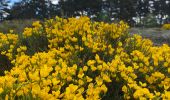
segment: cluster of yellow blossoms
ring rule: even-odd
[[[162,29],[169,30],[170,30],[170,24],[164,24],[162,27]]]
[[[5,75],[0,76],[0,99],[23,99],[29,100],[33,99],[54,100],[58,99],[75,100],[82,100],[87,99],[87,100],[110,99],[138,99],[142,100],[153,99],[159,99],[170,100],[170,48],[168,45],[164,44],[158,47],[153,45],[152,41],[145,39],[138,35],[129,36],[128,29],[128,25],[122,21],[116,24],[114,23],[110,24],[102,22],[92,22],[88,17],[72,18],[64,19],[56,17],[57,18],[48,20],[43,23],[39,22],[40,21],[35,22],[31,28],[25,28],[24,34],[12,34],[14,33],[4,34],[0,33],[0,56],[6,56],[10,62],[11,68],[9,71],[4,71]],[[3,65],[1,68],[7,66]]]

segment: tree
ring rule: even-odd
[[[102,9],[100,15],[98,16],[102,18],[100,19],[108,22],[111,22],[113,18],[114,20],[116,17],[117,8],[115,7],[117,7],[116,4],[116,0],[103,0],[102,3]]]
[[[13,19],[19,19],[17,18],[23,19],[27,19],[34,18],[39,19],[50,18],[55,15],[52,14],[58,14],[58,6],[51,3],[51,0],[21,0],[23,1],[19,2],[16,3],[12,6],[10,14],[11,14],[10,18]]]
[[[157,17],[159,21],[160,26],[162,23],[163,25],[163,19],[166,15],[166,11],[169,10],[168,7],[167,3],[165,3],[169,0],[153,0],[154,7],[153,5],[154,9],[153,13],[154,11],[154,13]]]
[[[8,14],[9,9],[8,6],[9,1],[5,0],[0,0],[0,21],[4,19]]]
[[[134,24],[133,16],[134,17],[136,17],[136,8],[137,0],[114,0],[114,1],[116,8],[116,18],[121,19],[119,20],[123,20],[127,22],[132,25],[133,24]]]
[[[59,4],[61,8],[61,12],[62,16],[67,17],[77,16],[81,16],[85,15],[91,17],[91,16],[95,16],[97,14],[101,11],[102,4],[102,0],[92,0],[94,1],[88,0],[59,0]]]
[[[166,0],[166,9],[167,7],[166,11],[165,11],[168,16],[167,16],[165,24],[166,23],[170,23],[170,9],[169,11],[170,7],[170,0]]]
[[[144,24],[144,21],[143,23],[142,18],[146,17],[150,11],[149,9],[150,3],[149,5],[149,0],[137,0],[137,7],[136,8],[137,18],[139,18],[139,21],[140,25]]]

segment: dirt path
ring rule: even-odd
[[[143,36],[144,38],[148,38],[152,40],[153,41],[155,45],[160,45],[164,43],[166,43],[170,45],[170,30],[163,30],[159,28],[131,28],[130,31],[131,34],[139,34]]]

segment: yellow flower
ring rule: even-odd
[[[9,98],[8,93],[5,97],[5,100],[9,100]]]
[[[112,82],[109,76],[105,74],[102,74],[102,77],[104,81],[108,82]]]
[[[170,68],[168,68],[168,73],[170,73]]]
[[[24,94],[23,91],[24,90],[20,90],[18,91],[17,92],[17,96],[22,96]]]
[[[170,98],[170,92],[169,91],[165,91],[165,92],[166,93],[162,94],[162,98],[166,100],[169,100]]]
[[[32,73],[33,72],[29,72],[29,78],[34,81],[39,81],[40,80],[39,73],[37,70],[36,72]]]
[[[40,23],[40,21],[36,21],[32,24],[34,27],[38,27],[38,28],[42,26]]]
[[[0,87],[0,95],[3,91],[3,88]]]
[[[13,30],[8,31],[11,33],[12,33],[15,31]]]
[[[86,72],[88,69],[87,65],[86,67],[85,65],[83,68],[84,69],[82,70]]]
[[[71,40],[74,42],[77,42],[79,40],[75,37],[74,36]]]
[[[102,78],[98,77],[96,77],[95,81],[96,81],[98,86],[100,86],[104,83],[103,82]]]
[[[154,91],[154,92],[156,96],[160,96],[161,95],[160,92],[158,92]]]
[[[53,85],[56,85],[60,83],[60,80],[58,80],[55,78],[53,78],[52,81]]]
[[[88,66],[94,65],[96,62],[95,60],[89,60],[87,63]]]
[[[42,78],[47,77],[52,70],[53,70],[52,67],[47,67],[46,63],[40,70],[40,75]]]
[[[84,85],[84,81],[80,79],[78,80],[79,86],[80,86]]]
[[[68,83],[70,81],[72,81],[72,77],[70,76],[68,76],[67,79]]]
[[[170,24],[163,24],[162,29],[169,30],[170,30]]]
[[[83,51],[85,49],[82,47],[80,47],[80,51]]]
[[[118,42],[118,46],[122,47],[120,46],[122,46],[122,42]]]
[[[102,70],[103,66],[102,65],[98,65],[97,68],[98,70]]]
[[[86,77],[87,82],[91,82],[93,79],[87,76]]]
[[[122,91],[126,93],[128,92],[128,90],[126,86],[125,85],[122,87]]]
[[[54,98],[59,98],[60,94],[60,91],[52,91],[52,94],[56,97]]]
[[[18,79],[21,83],[22,82],[26,81],[27,77],[27,76],[25,72],[23,72],[19,75]]]
[[[166,67],[168,67],[168,62],[164,62],[163,66]]]
[[[86,37],[84,35],[82,38],[82,41],[86,41]]]
[[[32,28],[25,28],[23,34],[26,38],[27,37],[32,36]]]
[[[114,51],[114,49],[112,48],[109,49],[109,54],[112,55]]]
[[[133,72],[133,68],[129,66],[127,69],[128,72],[131,73]]]
[[[101,90],[105,93],[106,93],[108,89],[107,88],[104,84],[101,86]]]
[[[96,71],[98,69],[93,65],[92,64],[91,69],[92,71]]]
[[[21,52],[21,48],[17,48],[17,51],[18,53]]]
[[[142,87],[146,87],[148,85],[146,83],[142,83],[140,80],[139,83]]]
[[[78,89],[78,86],[76,85],[70,84],[66,89],[66,94],[73,93]]]
[[[150,93],[150,91],[146,88],[143,88],[136,90],[134,94],[133,95],[135,99],[143,97],[152,99],[154,97],[152,93]]]
[[[101,61],[99,55],[96,54],[95,58],[98,64],[102,64],[102,59]]]
[[[39,85],[37,84],[33,84],[32,89],[32,95],[38,95],[39,94],[41,89]]]
[[[78,76],[78,78],[82,79],[84,75],[84,73],[82,69],[80,69]]]

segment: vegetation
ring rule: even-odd
[[[1,68],[9,68],[8,71],[4,71],[5,76],[0,76],[0,98],[4,100],[13,99],[21,99],[25,100],[40,99],[50,100],[63,99],[76,99],[85,100],[83,99],[92,100],[101,99],[105,100],[112,99],[165,99],[169,100],[170,98],[170,55],[170,47],[164,43],[162,46],[154,46],[151,40],[145,39],[138,35],[130,36],[128,31],[129,27],[127,24],[122,21],[118,23],[112,23],[110,24],[102,22],[92,22],[88,17],[72,18],[65,19],[57,17],[54,19],[47,20],[43,23],[35,21],[32,26],[33,27],[25,28],[23,34],[13,34],[12,32],[7,34],[0,33],[0,46]]]
[[[169,30],[170,30],[170,24],[164,24],[162,27],[162,29]]]
[[[31,27],[34,20],[35,21],[37,20],[33,19],[28,19],[26,20],[10,20],[4,21],[1,23],[0,24],[0,32],[5,33],[9,33],[11,29],[12,31],[13,29],[13,33],[19,33],[19,34],[23,32],[25,27]]]
[[[70,100],[87,100],[99,100],[97,99],[108,100],[136,99],[143,100],[157,100],[161,99],[166,100],[170,100],[170,47],[166,44],[154,44],[156,43],[169,42],[168,35],[170,28],[170,0],[58,0],[58,4],[54,4],[51,0],[21,0],[11,5],[11,0],[0,0],[0,100],[57,100],[61,99]],[[144,39],[139,35],[129,33],[135,30],[144,32],[146,36],[154,34],[151,38],[155,43],[148,39]],[[162,26],[162,29],[158,28],[152,28],[147,32],[144,27],[158,27]],[[129,29],[129,26],[140,26],[140,28],[133,28]],[[160,36],[165,37],[165,41],[158,37]],[[150,34],[148,33],[151,31],[155,31]]]
[[[44,20],[44,18],[54,18],[56,15],[65,18],[81,16],[87,16],[93,20],[96,21],[114,22],[118,22],[118,21],[122,20],[128,23],[132,26],[144,26],[146,25],[147,27],[160,26],[165,23],[169,23],[170,21],[170,0],[92,0],[94,1],[88,0],[59,0],[57,4],[53,4],[51,1],[53,0],[21,0],[15,3],[14,3],[10,8],[8,4],[9,0],[1,0],[0,3],[0,20],[5,20],[5,19],[9,20],[16,19],[39,19]],[[146,18],[148,20],[147,22],[145,22]],[[149,20],[151,23],[147,24]],[[152,17],[149,16],[152,15]]]

